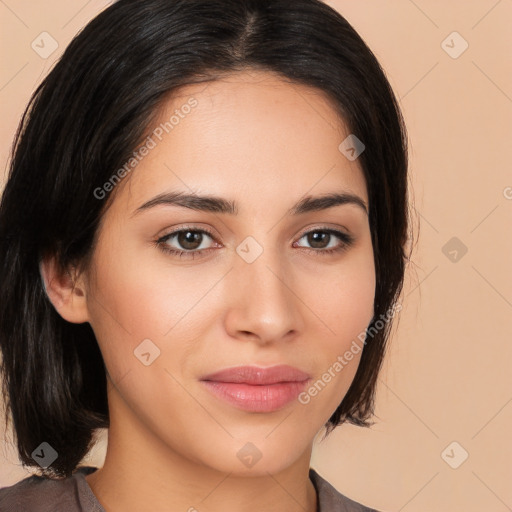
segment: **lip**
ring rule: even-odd
[[[312,377],[308,374],[296,368],[286,365],[279,365],[267,368],[252,366],[242,366],[225,369],[206,376],[200,379],[208,390],[218,397],[226,401],[239,409],[251,412],[272,412],[282,408],[297,397]]]
[[[255,366],[241,366],[224,369],[201,378],[204,381],[210,381],[232,383],[243,383],[253,385],[268,385],[285,382],[301,382],[311,377],[310,375],[294,367],[287,365],[278,365],[266,368]]]

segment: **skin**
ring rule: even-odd
[[[80,274],[60,275],[52,259],[45,261],[42,268],[48,294],[60,314],[70,322],[89,322],[94,330],[108,370],[108,397],[111,422],[105,465],[86,479],[107,512],[152,510],[248,511],[316,511],[316,492],[308,476],[313,441],[346,394],[360,361],[361,351],[306,405],[296,400],[272,413],[245,412],[212,395],[198,379],[210,373],[237,365],[292,365],[319,379],[372,320],[375,283],[373,252],[367,213],[358,205],[346,204],[293,217],[286,212],[304,196],[340,192],[356,194],[368,205],[366,184],[357,160],[349,161],[337,148],[349,133],[322,91],[287,82],[270,72],[244,71],[210,83],[189,85],[164,105],[155,127],[193,96],[199,103],[155,147],[115,191],[114,201],[103,217],[90,267]],[[197,211],[172,205],[159,205],[134,214],[141,205],[161,193],[177,190],[220,196],[238,202],[238,215]],[[195,259],[166,254],[154,242],[169,232],[184,227],[211,230],[216,240],[204,234]],[[305,233],[333,228],[351,234],[355,242],[344,250],[327,255],[319,252],[344,244],[334,235],[315,246]],[[134,354],[135,348],[147,338],[159,348],[161,354],[147,367]],[[250,235],[264,250],[253,263],[246,262],[235,250]],[[243,464],[236,453],[250,441],[262,456],[251,468]],[[166,242],[171,248],[184,250],[177,237]]]

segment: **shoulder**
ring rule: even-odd
[[[95,503],[94,496],[89,496],[87,483],[84,477],[97,469],[92,467],[81,467],[71,477],[57,480],[34,475],[28,477],[9,487],[0,488],[0,510],[8,510],[14,512],[104,512],[104,510]]]
[[[343,495],[328,482],[323,478],[314,470],[310,467],[309,475],[317,491],[318,497],[318,512],[380,512],[361,504]]]

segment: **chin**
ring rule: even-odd
[[[276,436],[275,440],[264,440],[252,442],[248,440],[235,440],[228,446],[216,445],[218,453],[209,458],[210,460],[204,462],[215,470],[228,473],[238,477],[268,477],[268,474],[276,474],[285,470],[305,454],[306,445],[303,450],[298,450],[298,443],[292,443],[288,446],[284,445],[283,440]]]

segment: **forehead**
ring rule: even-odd
[[[239,195],[241,204],[257,195],[261,203],[253,202],[252,207],[261,210],[277,202],[294,202],[306,193],[330,192],[334,189],[357,193],[367,202],[366,185],[358,161],[349,161],[339,150],[339,145],[350,133],[330,99],[321,90],[289,82],[277,74],[260,71],[243,71],[211,82],[187,85],[176,91],[161,107],[148,130],[151,148],[139,162],[129,179],[129,193],[120,190],[123,202],[132,210],[149,197],[170,190],[196,191],[223,196]]]

